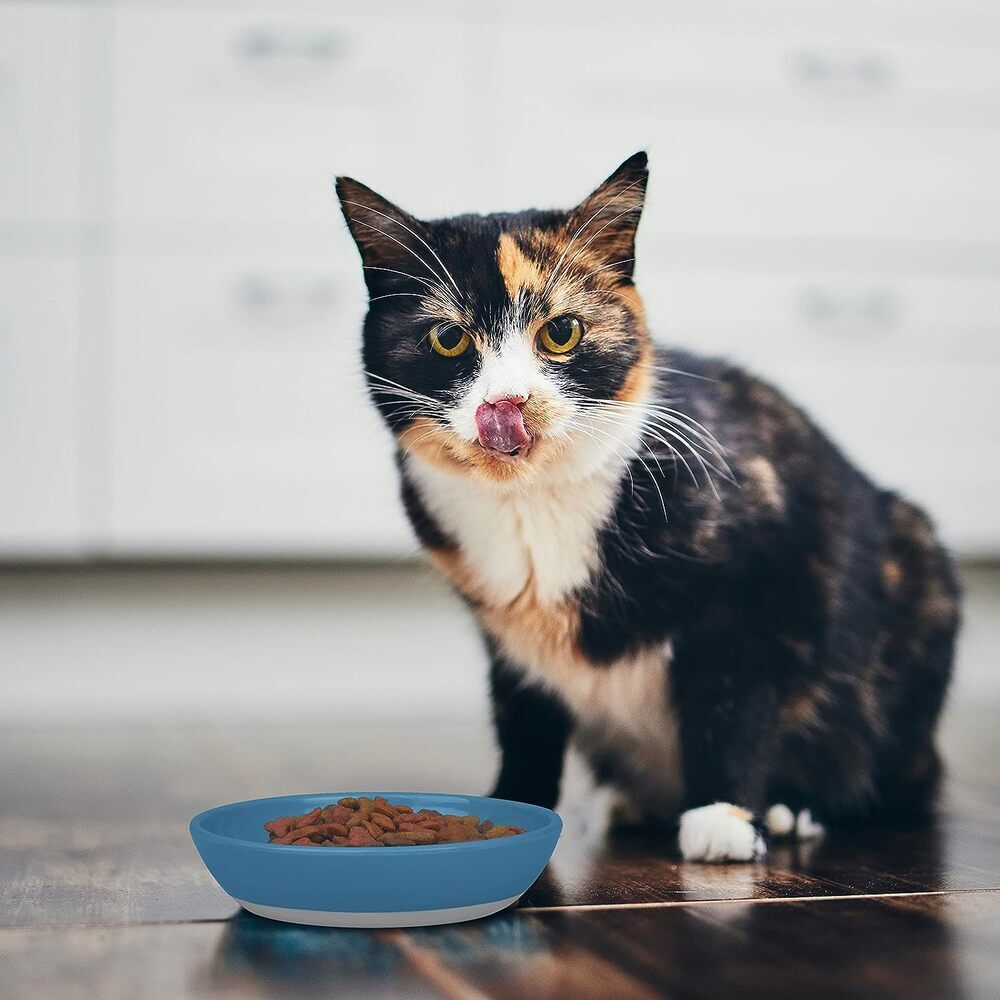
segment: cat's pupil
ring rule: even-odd
[[[450,328],[438,331],[437,337],[440,344],[445,350],[453,350],[458,346],[463,336],[463,332],[458,327],[450,327]]]
[[[560,317],[550,322],[549,327],[549,336],[554,343],[560,346],[567,344],[573,336],[573,324],[569,317]]]

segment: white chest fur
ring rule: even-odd
[[[437,469],[415,457],[409,458],[406,467],[432,517],[459,546],[464,562],[488,601],[497,606],[508,605],[530,588],[538,604],[555,604],[587,582],[597,562],[597,534],[609,516],[618,493],[621,470],[609,462],[574,482],[539,483],[526,490],[504,489]]]
[[[662,782],[676,779],[676,725],[668,694],[669,642],[643,649],[613,664],[592,664],[579,651],[575,636],[580,615],[571,594],[590,579],[598,564],[597,536],[618,497],[619,470],[611,466],[572,484],[541,486],[524,493],[504,493],[470,479],[454,476],[411,457],[406,467],[430,514],[460,549],[459,587],[477,597],[479,619],[511,660],[521,666],[529,679],[555,692],[570,708],[588,734],[588,743],[619,746],[631,759],[657,799],[663,798]]]

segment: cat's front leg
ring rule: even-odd
[[[759,860],[767,854],[763,829],[764,794],[778,727],[779,698],[765,676],[755,675],[746,664],[720,672],[717,659],[713,665],[692,657],[678,667],[682,672],[675,678],[674,691],[680,722],[686,808],[680,818],[678,844],[684,860],[712,862]]]
[[[526,683],[524,673],[493,652],[490,675],[494,722],[501,756],[500,769],[492,796],[554,808],[558,800],[566,750],[571,728],[570,716],[559,700],[536,686]]]

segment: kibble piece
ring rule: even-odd
[[[350,831],[348,837],[349,846],[358,847],[363,847],[372,846],[375,842],[375,838],[362,826],[355,826]]]
[[[373,813],[371,822],[379,827],[384,831],[395,831],[397,827],[395,822],[392,817],[381,813]]]
[[[413,846],[416,842],[407,835],[400,833],[387,833],[382,834],[381,841],[388,846]]]
[[[321,807],[317,807],[300,816],[285,816],[264,824],[270,843],[284,845],[338,847],[375,847],[457,843],[497,839],[526,832],[520,828],[508,825],[496,825],[492,821],[472,815],[451,815],[432,809],[413,810],[410,806],[395,806],[382,796],[348,797]]]

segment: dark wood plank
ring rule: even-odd
[[[187,836],[187,821],[195,812],[217,803],[262,795],[357,786],[480,791],[493,765],[489,736],[460,723],[408,727],[388,724],[334,727],[317,754],[314,722],[308,725],[155,727],[109,730],[10,730],[0,735],[0,926],[111,924],[157,920],[225,919],[236,909],[203,868]],[[889,892],[1000,887],[1000,778],[984,757],[982,742],[994,738],[985,718],[971,711],[964,732],[966,754],[953,753],[953,780],[941,823],[926,829],[834,832],[817,844],[775,845],[766,864],[721,866],[682,864],[669,837],[605,836],[576,822],[583,802],[568,802],[566,832],[551,866],[524,900],[526,905],[551,906],[630,902],[816,897]]]
[[[9,1000],[178,1000],[209,997],[250,998],[348,997],[433,998],[455,995],[429,979],[391,938],[371,932],[309,928],[263,920],[246,914],[226,922],[142,925],[110,928],[79,927],[42,929],[10,928],[0,930],[0,995]]]
[[[562,909],[541,913],[519,910],[476,923],[403,932],[334,931],[279,924],[246,915],[225,922],[39,929],[0,929],[1,994],[10,1000],[93,1000],[181,1000],[188,997],[291,998],[317,996],[444,997],[474,1000],[478,997],[595,1000],[614,997],[757,998],[895,997],[976,1000],[1000,996],[1000,892],[977,891],[874,899],[680,903],[618,909]]]
[[[977,891],[883,899],[828,900],[683,904],[615,910],[560,910],[531,915],[555,941],[569,940],[643,981],[648,988],[674,998],[841,998],[845,997],[986,998],[1000,997],[1000,893]]]

